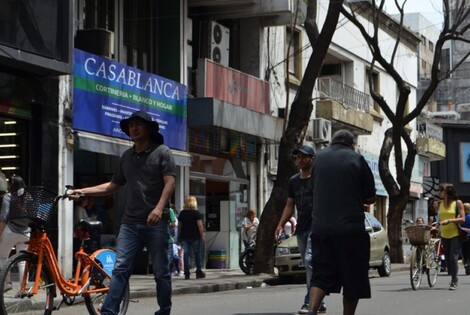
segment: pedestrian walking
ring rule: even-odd
[[[438,213],[439,217],[441,239],[444,250],[444,254],[448,273],[451,275],[451,281],[449,290],[456,290],[458,286],[458,261],[461,249],[461,240],[459,236],[459,225],[463,222],[465,222],[465,212],[462,201],[458,197],[455,187],[450,183],[441,183],[439,194],[441,200]]]
[[[311,236],[312,258],[312,274],[310,296],[309,314],[317,314],[321,302],[326,294],[343,292],[343,315],[354,315],[359,299],[371,297],[369,277],[370,238],[365,229],[364,222],[365,218],[364,206],[374,203],[376,199],[374,178],[370,169],[363,156],[355,152],[355,139],[353,134],[346,130],[338,130],[332,137],[331,146],[318,152],[313,163],[312,173],[313,187],[312,231]]]
[[[184,274],[186,280],[190,279],[190,255],[194,250],[194,255],[196,267],[196,278],[205,278],[205,274],[202,270],[201,251],[202,243],[205,242],[205,233],[203,225],[203,215],[198,210],[197,201],[195,196],[188,196],[185,200],[183,209],[178,216],[178,241],[182,246],[184,250]]]
[[[155,315],[169,315],[171,310],[171,293],[172,289],[168,253],[169,231],[168,218],[163,218],[164,211],[169,205],[169,201],[174,191],[175,184],[176,168],[173,156],[170,149],[163,144],[163,137],[159,132],[159,126],[146,111],[136,111],[130,117],[120,121],[120,126],[123,132],[131,137],[134,143],[133,147],[125,151],[120,158],[115,172],[110,182],[94,186],[68,191],[73,197],[86,196],[100,196],[109,195],[126,185],[125,199],[126,201],[117,240],[117,256],[111,279],[109,292],[102,306],[101,315],[119,314],[119,306],[124,295],[124,291],[131,275],[138,254],[145,245],[152,261],[154,279],[156,283],[156,292],[157,302],[160,308]]]
[[[462,241],[462,259],[464,266],[466,275],[470,275],[470,240],[468,237],[470,233],[467,233],[467,239]],[[465,216],[465,222],[461,223],[461,227],[465,228],[467,230],[465,231],[470,231],[470,203],[464,203],[463,206],[464,206]]]
[[[311,180],[311,169],[315,154],[315,150],[306,144],[293,151],[296,166],[300,171],[290,178],[288,184],[288,197],[279,222],[275,231],[275,238],[279,240],[285,229],[286,224],[294,214],[295,207],[297,210],[297,223],[295,233],[301,257],[301,263],[306,267],[306,283],[307,289],[302,306],[298,312],[300,314],[307,314],[310,301],[310,282],[312,273],[311,262],[311,245],[310,241],[311,225],[311,215],[313,204],[313,186]],[[326,304],[322,302],[317,312],[326,312]]]
[[[18,197],[24,194],[25,183],[21,176],[13,175],[10,179],[8,185],[8,192],[3,197],[1,205],[0,218],[0,269],[4,267],[6,261],[9,257],[12,248],[15,247],[17,252],[26,250],[27,246],[26,242],[29,240],[30,234],[30,229],[26,224],[22,224],[14,220],[10,220],[10,205],[12,200],[18,200]],[[4,287],[4,291],[12,290],[12,285],[8,274]]]

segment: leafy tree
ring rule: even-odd
[[[389,196],[389,207],[387,216],[388,234],[391,247],[391,257],[393,262],[403,262],[403,254],[401,234],[401,225],[405,208],[409,197],[410,181],[417,151],[416,146],[404,126],[416,119],[430,99],[440,83],[447,78],[465,61],[470,54],[470,48],[468,53],[460,58],[446,73],[440,71],[439,66],[443,50],[450,41],[458,42],[463,45],[470,43],[466,34],[470,26],[470,8],[465,0],[443,0],[443,7],[444,23],[438,39],[435,45],[431,76],[428,86],[412,111],[407,114],[406,107],[411,89],[395,68],[397,47],[402,37],[402,27],[397,33],[395,48],[390,58],[384,57],[379,45],[379,24],[385,0],[377,1],[373,0],[371,4],[360,2],[351,4],[350,8],[343,7],[341,13],[358,28],[368,45],[373,57],[371,63],[373,67],[378,62],[395,81],[399,95],[394,112],[381,94],[374,91],[371,84],[370,94],[393,125],[385,131],[379,161],[379,170],[382,182]],[[395,4],[400,13],[400,26],[403,26],[403,17],[406,0],[402,1],[395,0]],[[367,28],[358,20],[359,12],[361,16],[365,15],[373,24],[374,28]],[[396,175],[392,174],[389,161],[393,155]],[[369,80],[373,80],[370,75]]]

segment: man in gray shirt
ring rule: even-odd
[[[157,301],[160,307],[155,315],[169,315],[171,310],[171,276],[169,268],[168,251],[169,232],[167,219],[162,220],[163,212],[168,206],[175,187],[176,166],[170,149],[163,144],[163,138],[159,131],[158,123],[153,121],[150,115],[143,111],[136,111],[128,118],[120,122],[121,129],[133,140],[134,146],[124,152],[120,159],[114,175],[111,181],[100,185],[70,191],[69,193],[76,196],[101,196],[111,194],[126,185],[126,202],[117,241],[117,259],[113,271],[109,291],[101,311],[102,315],[118,314],[120,304],[123,298],[137,255],[145,245],[152,261],[153,272],[156,283]]]

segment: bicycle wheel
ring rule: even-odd
[[[103,288],[109,288],[111,278],[107,275],[112,273],[112,268],[116,259],[116,254],[114,251],[107,249],[102,249],[94,252],[95,261],[109,274],[104,274],[94,267],[91,270],[91,276],[92,278],[88,290]],[[92,315],[100,315],[102,306],[107,296],[107,290],[106,292],[93,294],[88,294],[84,295],[84,300],[89,313]],[[124,296],[119,307],[119,315],[123,315],[127,312],[130,296],[130,291],[129,284],[126,285]]]
[[[436,247],[435,244],[432,244],[432,248],[429,251],[427,259],[427,271],[426,269],[427,275],[428,283],[430,287],[433,287],[437,281],[437,279],[439,272],[440,267],[439,258],[438,252]]]
[[[418,247],[413,247],[413,248],[410,260],[410,279],[411,285],[413,290],[418,290],[421,283],[423,271],[423,258],[422,251],[424,250]]]
[[[47,267],[43,264],[40,280],[41,282],[37,294],[32,294],[30,291],[34,285],[37,268],[37,256],[22,252],[13,256],[6,262],[5,266],[0,272],[0,301],[0,314],[38,314],[51,315],[54,306],[53,301],[55,293],[55,283],[53,282]]]

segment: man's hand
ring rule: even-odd
[[[163,209],[159,209],[158,207],[155,207],[148,216],[147,220],[147,224],[150,225],[154,225],[158,224],[162,217]]]
[[[85,197],[85,193],[80,189],[72,189],[67,191],[67,198],[70,200],[75,200],[75,201],[80,199],[81,198]]]
[[[274,236],[275,240],[278,242],[279,242],[279,238],[284,229],[283,228],[283,227],[278,225],[275,231]]]

